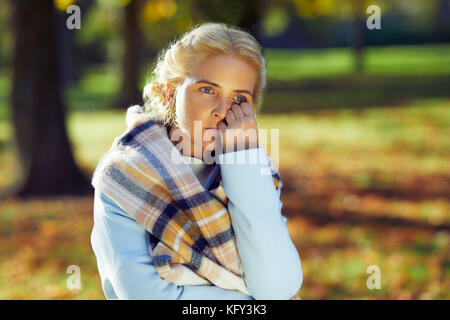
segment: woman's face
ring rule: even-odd
[[[208,58],[198,64],[198,66],[191,76],[187,77],[183,83],[179,85],[176,91],[176,115],[180,129],[184,132],[189,134],[191,138],[191,155],[194,153],[194,121],[202,121],[199,127],[197,122],[197,128],[201,127],[201,137],[210,128],[210,134],[216,134],[219,122],[225,121],[226,111],[234,104],[239,104],[246,101],[253,108],[253,93],[256,81],[256,72],[245,62],[237,58],[226,55],[222,55]],[[207,141],[199,141],[195,138],[198,151],[200,144],[202,153],[207,147],[212,150],[215,145],[211,142],[215,139],[209,137]]]

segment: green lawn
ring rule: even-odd
[[[302,260],[304,281],[300,294],[303,299],[425,299],[434,298],[449,299],[450,263],[448,252],[450,245],[450,232],[436,227],[450,224],[450,203],[448,198],[450,145],[448,138],[450,134],[449,99],[424,99],[395,109],[383,108],[351,109],[262,115],[258,117],[258,129],[280,129],[279,165],[284,188],[282,194],[283,212],[288,218],[288,228]],[[0,256],[9,258],[2,260],[0,271],[0,299],[103,299],[100,281],[90,243],[90,233],[92,226],[92,197],[80,198],[57,198],[53,200],[22,202],[12,199],[0,203]],[[114,137],[125,130],[124,112],[101,111],[97,112],[75,111],[69,115],[68,128],[78,162],[90,175],[101,156],[108,150]],[[66,272],[68,265],[78,265],[81,270],[83,290],[75,292],[66,289],[66,281],[69,276]],[[15,164],[13,153],[8,150],[1,153],[0,181],[5,184]],[[380,266],[382,290],[369,290],[366,286],[367,274],[366,270],[369,265]],[[270,142],[266,150],[271,153]]]
[[[349,48],[336,48],[334,49],[281,50],[271,49],[267,50],[268,72],[268,76],[269,80],[295,80],[307,78],[316,78],[344,76],[348,74],[352,74],[354,69],[354,62],[352,52]],[[450,45],[408,46],[370,47],[366,48],[365,73],[372,75],[435,75],[450,74]]]
[[[284,185],[281,197],[283,204],[282,211],[288,218],[288,228],[301,257],[304,279],[300,295],[304,299],[449,299],[450,275],[450,204],[448,193],[450,182],[450,89],[450,45],[416,47],[384,47],[367,49],[367,74],[352,75],[351,52],[347,49],[290,51],[267,50],[270,88],[264,98],[263,111],[257,118],[259,129],[279,129],[279,154],[276,158]],[[10,199],[0,202],[0,299],[103,299],[96,263],[90,244],[93,202],[91,197],[79,198],[66,197],[46,200],[38,199],[26,202]],[[110,147],[114,137],[125,131],[125,111],[110,110],[120,78],[110,69],[100,68],[84,76],[77,86],[66,91],[66,103],[69,109],[67,126],[77,162],[88,175],[92,173],[100,158]],[[0,71],[0,190],[14,182],[18,167],[11,141],[14,132],[8,120],[9,77],[5,71]],[[83,287],[80,292],[67,290],[67,268],[71,265],[80,266]],[[366,268],[375,264],[381,268],[381,290],[368,290]],[[271,154],[271,145],[268,140],[266,149]]]
[[[370,47],[366,49],[366,68],[363,74],[355,75],[353,71],[353,57],[351,49],[347,48],[292,50],[266,49],[268,66],[267,75],[268,89],[263,110],[267,112],[282,112],[309,109],[339,108],[376,106],[382,104],[401,103],[409,98],[449,97],[450,87],[450,43],[441,45]],[[102,66],[91,70],[81,78],[79,83],[66,91],[67,107],[72,110],[106,110],[112,108],[120,82],[120,70],[112,66]],[[10,91],[10,73],[6,70],[0,70],[0,121],[8,117],[8,95]],[[141,86],[143,87],[151,65],[142,69]],[[289,88],[288,92],[282,91]]]

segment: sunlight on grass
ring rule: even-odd
[[[427,174],[444,172],[449,173],[448,160],[450,153],[450,114],[448,110],[450,106],[450,100],[423,100],[421,105],[416,104],[410,107],[390,109],[369,108],[362,110],[350,110],[309,112],[274,115],[262,115],[259,119],[258,128],[280,129],[280,158],[286,165],[290,165],[309,153],[333,164],[332,171],[336,173],[357,169],[366,170],[376,170],[388,173],[401,170]]]
[[[450,183],[450,101],[444,89],[447,82],[436,87],[425,80],[415,87],[424,91],[416,98],[408,83],[400,85],[384,96],[387,87],[376,87],[385,78],[378,78],[357,89],[339,89],[340,76],[353,74],[352,50],[337,48],[324,50],[267,50],[268,66],[268,80],[290,81],[314,78],[332,80],[327,84],[338,88],[287,92],[281,90],[269,93],[265,98],[266,110],[276,113],[258,115],[258,129],[279,129],[279,168],[284,187],[282,191],[283,212],[289,213],[287,227],[301,257],[304,279],[300,294],[303,299],[449,299],[450,275],[450,236],[448,230],[440,231],[436,227],[450,224],[450,205],[448,194]],[[19,201],[15,199],[3,200],[0,206],[0,299],[104,299],[95,258],[89,241],[93,223],[93,198],[62,197],[45,200]],[[88,175],[92,174],[101,158],[109,150],[114,138],[125,132],[125,111],[111,111],[119,85],[120,75],[114,70],[104,67],[88,71],[76,86],[69,88],[66,93],[68,114],[67,128],[77,163]],[[366,48],[366,75],[397,76],[422,75],[431,77],[450,74],[450,45],[433,46],[406,46]],[[12,143],[13,129],[8,121],[10,77],[4,69],[0,73],[0,190],[12,184],[19,170]],[[71,264],[81,268],[83,289],[78,292],[68,290],[66,282],[69,275],[66,271]],[[368,265],[378,265],[381,270],[381,290],[369,290],[366,285]],[[268,130],[267,152],[271,151],[270,134]],[[317,218],[318,213],[324,216],[322,220]]]
[[[267,49],[266,52],[268,68],[267,72],[269,80],[294,80],[309,77],[314,77],[335,76],[349,74],[353,73],[354,67],[353,53],[351,48],[332,48],[327,50],[319,49],[289,50],[281,49]],[[450,45],[445,44],[441,45],[417,46],[366,47],[365,73],[370,74],[399,75],[421,75],[448,74],[450,71]]]
[[[100,159],[110,148],[115,137],[120,135],[125,132],[126,127],[125,120],[125,111],[102,111],[100,112],[74,112],[70,114],[68,121],[68,131],[74,147],[77,161],[86,171],[92,171]]]
[[[280,129],[280,171],[286,188],[282,192],[283,210],[289,213],[287,226],[301,257],[304,279],[300,295],[304,299],[411,299],[450,298],[445,288],[449,285],[450,265],[447,254],[450,243],[449,232],[434,232],[429,229],[385,225],[357,224],[345,218],[347,214],[354,214],[365,219],[396,218],[425,225],[450,224],[448,193],[450,145],[448,139],[450,127],[449,101],[444,99],[417,100],[401,108],[372,108],[360,110],[335,110],[258,116],[258,129]],[[0,203],[0,256],[7,258],[0,267],[0,299],[104,299],[94,256],[90,243],[90,234],[93,223],[93,198],[60,198],[22,202],[12,199]],[[92,173],[101,157],[109,150],[114,138],[125,131],[125,111],[71,111],[68,118],[68,129],[78,164],[88,173]],[[70,264],[81,267],[83,289],[78,292],[68,290],[66,282],[69,275],[65,272]],[[17,164],[7,144],[1,155],[0,181],[10,181],[6,177]],[[366,285],[367,275],[366,268],[370,265],[378,265],[382,273],[380,290],[369,290]],[[301,214],[322,212],[341,221],[318,224]],[[7,124],[0,121],[0,128],[6,128],[1,139],[7,141],[12,133]],[[269,155],[271,146],[269,141],[267,148]]]

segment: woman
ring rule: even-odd
[[[273,167],[272,159],[258,145],[254,112],[260,104],[260,97],[265,84],[265,62],[261,47],[251,35],[237,28],[217,23],[206,23],[192,29],[160,54],[154,72],[154,79],[147,84],[144,90],[145,107],[131,106],[127,113],[127,133],[115,139],[113,146],[97,166],[92,182],[95,188],[94,223],[91,240],[96,257],[106,299],[285,299],[296,298],[302,282],[302,270],[299,256],[286,227],[286,219],[281,213],[280,189],[282,184],[276,171],[269,175],[260,173]],[[233,161],[234,157],[247,159],[244,163]],[[257,155],[260,161],[247,161]]]

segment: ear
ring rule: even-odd
[[[170,100],[168,99],[173,98],[174,92],[175,91],[173,87],[170,83],[169,81],[167,82],[166,83],[166,88],[167,96],[167,100]]]

